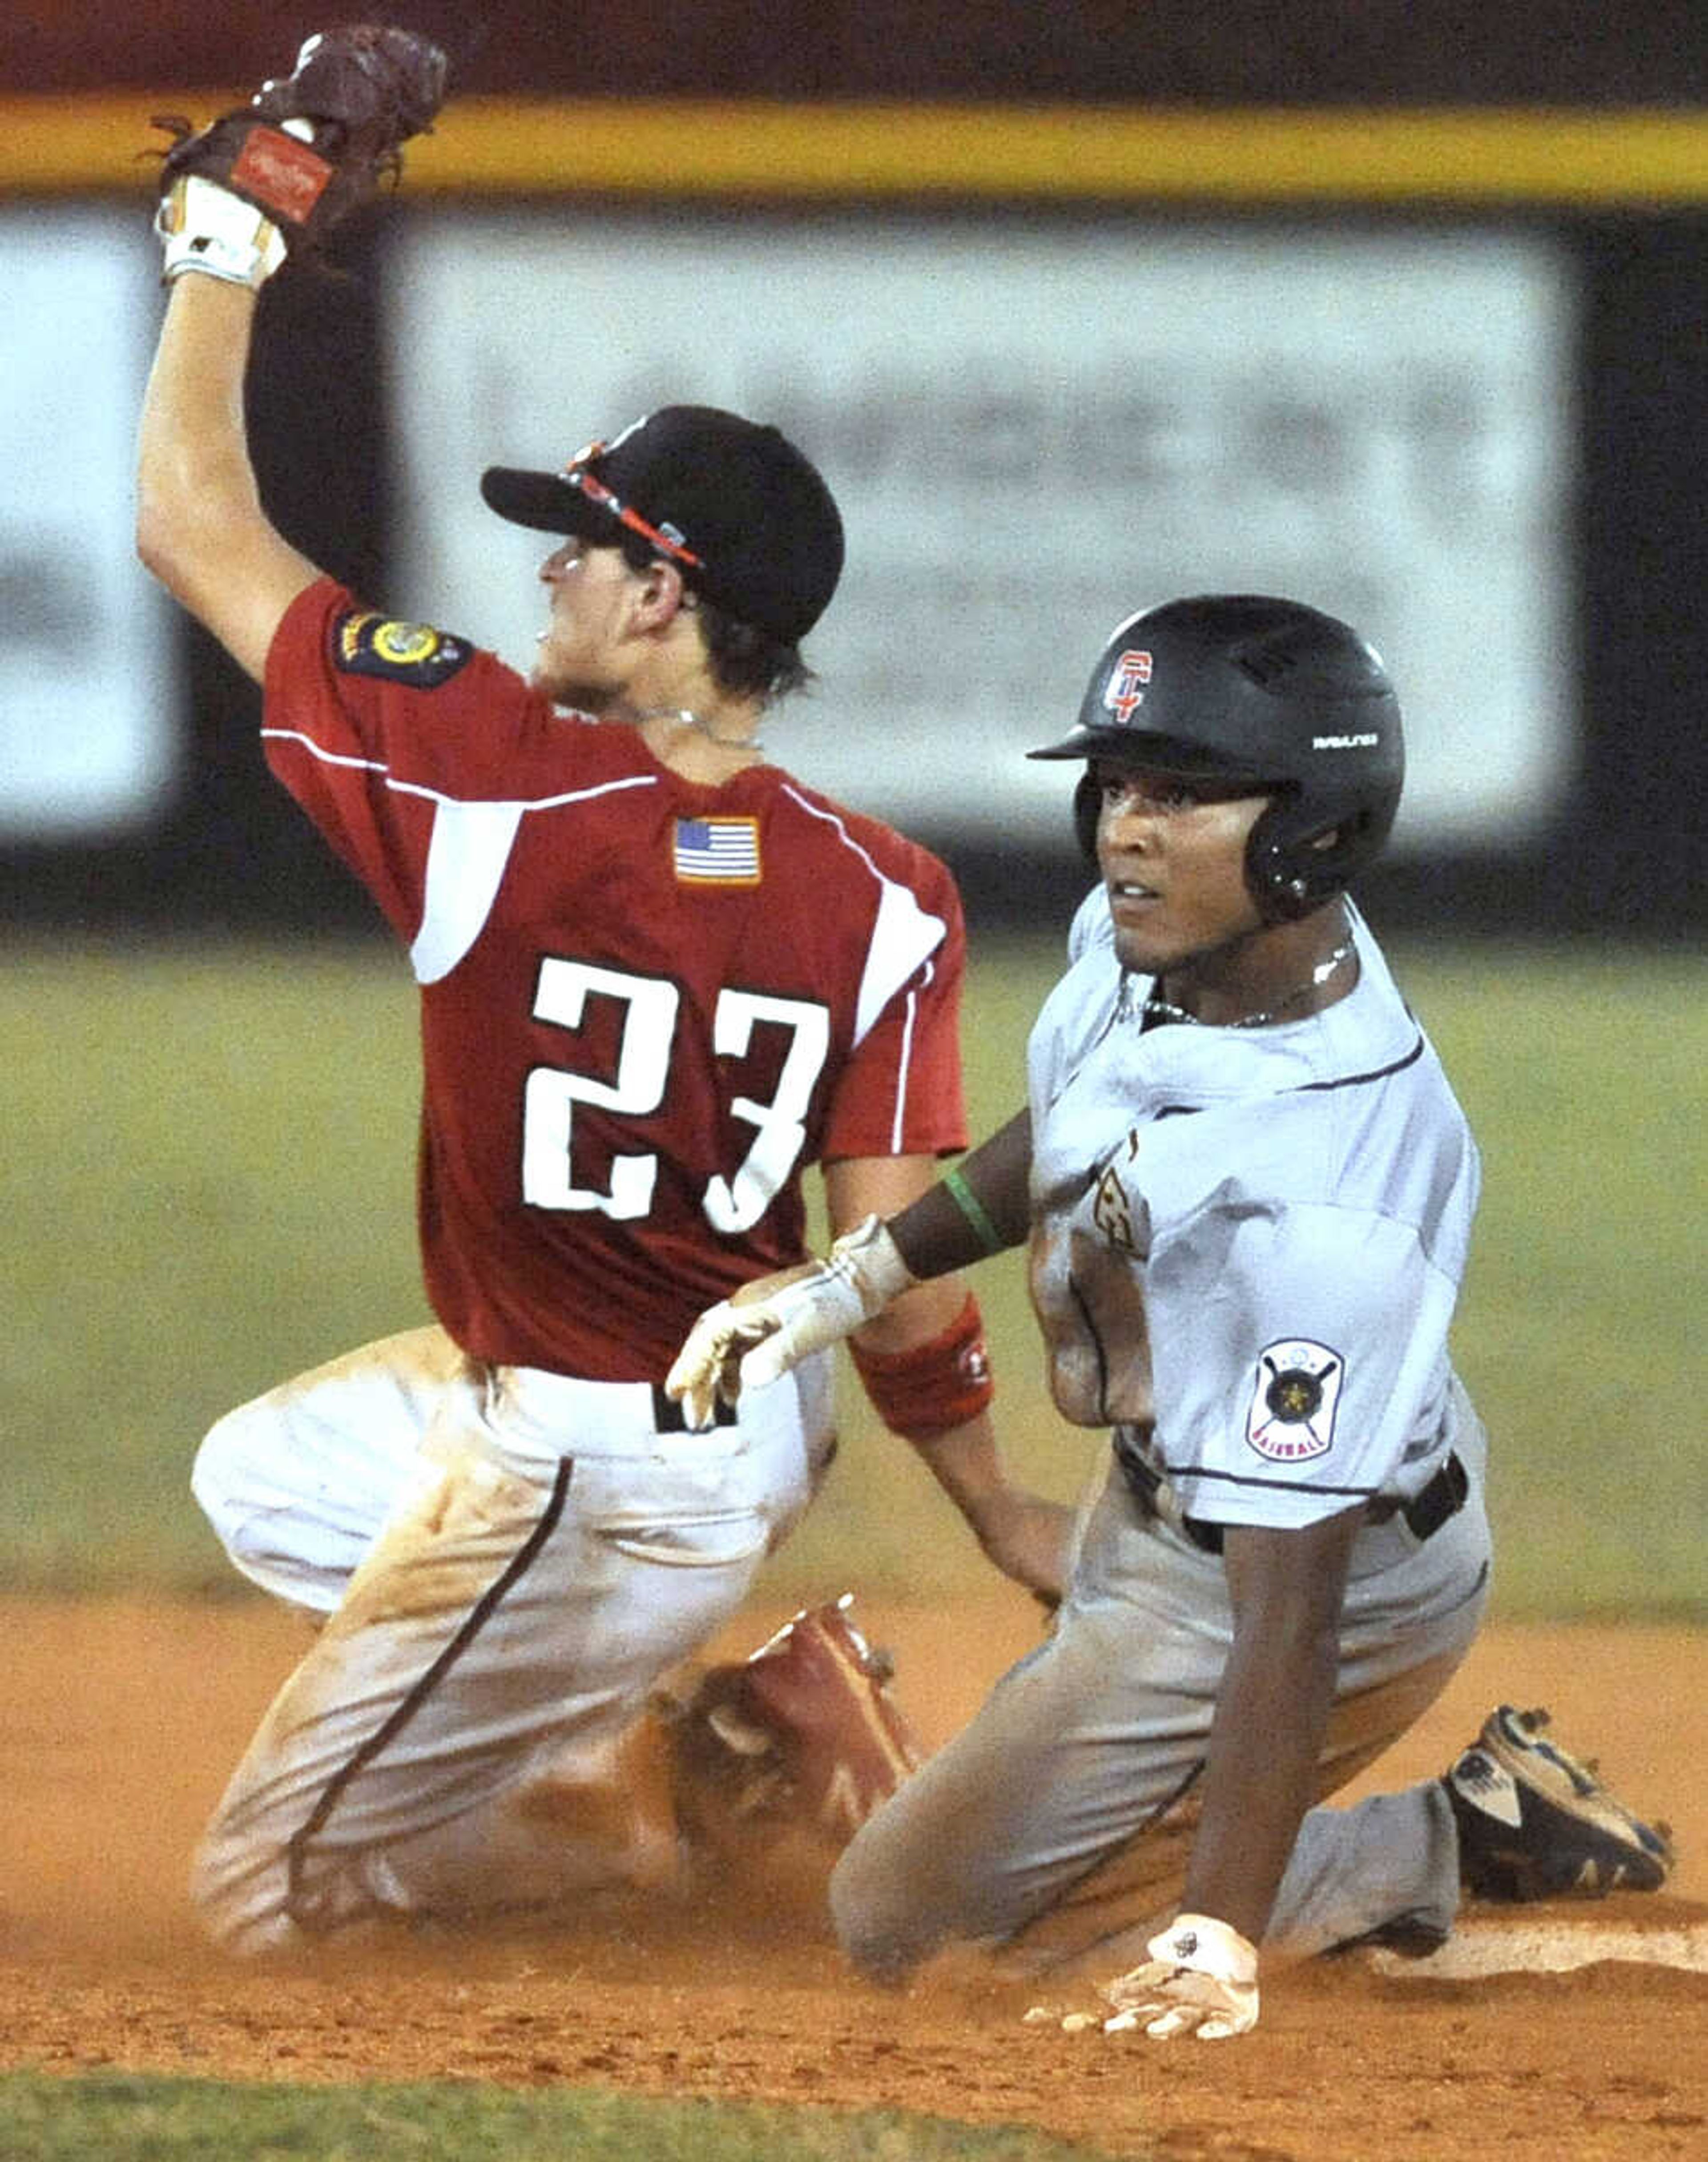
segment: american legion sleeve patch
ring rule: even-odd
[[[1281,1340],[1267,1346],[1259,1355],[1247,1418],[1247,1442],[1261,1455],[1278,1463],[1307,1460],[1326,1454],[1332,1446],[1336,1412],[1345,1377],[1345,1360],[1329,1346],[1308,1340]]]
[[[335,625],[334,661],[339,671],[384,679],[420,689],[434,689],[456,674],[472,657],[474,649],[467,642],[428,626],[384,618],[373,611],[363,611],[342,616]]]

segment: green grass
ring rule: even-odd
[[[24,1588],[230,1590],[232,1579],[186,1492],[194,1444],[220,1412],[321,1358],[425,1317],[413,1242],[415,1005],[405,969],[383,948],[81,949],[45,943],[16,953],[0,977],[9,1152],[0,1386],[0,1583]],[[1693,1282],[1700,1232],[1689,1177],[1708,1051],[1708,988],[1693,963],[1628,953],[1401,949],[1399,976],[1441,1049],[1484,1149],[1486,1191],[1456,1354],[1494,1436],[1499,1611],[1511,1617],[1591,1611],[1706,1616],[1700,1564],[1700,1497],[1708,1485]],[[771,1569],[779,1596],[820,1595],[833,1579],[875,1590],[953,1594],[985,1565],[905,1446],[882,1434],[849,1387],[844,1453],[821,1505]],[[1055,1494],[1076,1495],[1102,1460],[1099,1438],[1063,1427],[1047,1403],[1018,1256],[1003,1256],[978,1277],[998,1366],[1004,1444],[1029,1479]],[[1056,942],[986,942],[974,956],[966,1037],[974,1133],[981,1136],[1021,1101],[1025,1031],[1058,966]]]
[[[1074,2162],[1090,2152],[1022,2128],[987,2128],[888,2112],[850,2113],[687,2101],[663,2102],[588,2091],[524,2093],[469,2083],[307,2088],[112,2075],[69,2081],[20,2073],[0,2077],[0,2154],[17,2162]]]
[[[188,1465],[198,1437],[222,1411],[338,1350],[426,1317],[412,1244],[414,1013],[407,973],[382,953],[326,954],[273,948],[74,952],[44,946],[12,960],[0,979],[9,1151],[0,1410],[6,1440],[0,1482],[0,1581],[71,1587],[161,1580],[177,1586],[224,1583],[229,1571],[186,1495]]]
[[[1701,1082],[1708,1067],[1708,976],[1693,958],[1613,952],[1515,953],[1493,948],[1444,959],[1401,954],[1401,979],[1439,1049],[1484,1152],[1484,1198],[1455,1340],[1455,1355],[1491,1432],[1499,1609],[1516,1616],[1575,1611],[1708,1617],[1701,1560],[1702,1501],[1708,1490],[1708,1437],[1701,1416]]]

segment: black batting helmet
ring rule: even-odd
[[[1271,922],[1300,916],[1339,893],[1378,854],[1392,827],[1403,781],[1403,748],[1399,703],[1378,654],[1350,626],[1305,604],[1266,595],[1206,595],[1174,600],[1129,617],[1111,635],[1097,661],[1071,734],[1028,755],[1037,759],[1115,760],[1162,773],[1252,784],[1250,792],[1274,798],[1254,826],[1246,850],[1246,881],[1256,906]],[[1075,822],[1081,843],[1093,859],[1099,793],[1088,770],[1075,793]]]

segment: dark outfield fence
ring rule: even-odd
[[[450,50],[465,91],[604,97],[678,96],[1110,101],[1224,105],[1690,107],[1708,89],[1708,33],[1698,0],[1510,0],[1503,8],[1468,11],[1460,0],[1293,0],[1281,11],[1269,0],[811,0],[811,4],[756,7],[751,0],[702,0],[688,9],[639,11],[627,0],[578,0],[574,8],[469,6],[462,0],[394,0],[376,13],[428,31]],[[259,81],[326,17],[312,0],[152,0],[124,18],[122,38],[86,0],[15,0],[0,31],[0,76],[11,88],[54,92]]]
[[[1127,172],[1104,198],[1148,219],[1224,217],[1246,228],[1278,217],[1380,230],[1384,220],[1543,232],[1568,253],[1578,295],[1571,395],[1577,438],[1570,619],[1582,739],[1575,782],[1547,832],[1517,848],[1394,864],[1369,880],[1366,896],[1385,925],[1468,934],[1604,935],[1666,943],[1700,937],[1708,906],[1700,839],[1708,786],[1701,710],[1708,671],[1708,431],[1704,426],[1708,361],[1708,22],[1696,0],[1663,0],[1606,12],[1536,0],[1480,23],[1474,50],[1447,0],[1297,0],[1280,34],[1272,8],[1244,0],[1209,14],[1192,0],[1033,8],[959,0],[927,11],[900,0],[849,0],[786,17],[719,0],[650,25],[602,0],[585,0],[571,24],[545,10],[469,29],[467,12],[426,6],[390,11],[446,35],[469,98],[944,100],[946,114],[1055,106],[1206,116],[1237,106],[1301,116],[1334,105],[1377,146],[1374,164],[1352,155],[1303,186],[1235,157],[1241,117],[1199,162]],[[104,846],[0,848],[0,912],[18,927],[363,929],[372,911],[262,770],[253,692],[199,632],[185,624],[185,776],[175,801],[146,831]],[[354,274],[333,306],[285,282],[269,290],[251,399],[253,441],[266,497],[281,528],[313,558],[382,600],[395,594],[384,509],[390,486],[379,348],[387,253],[372,226],[346,252]],[[112,118],[134,116],[133,87],[204,111],[207,83],[247,83],[278,68],[314,12],[261,3],[215,11],[158,0],[114,54],[70,4],[26,4],[0,27],[0,72],[11,111],[0,197],[113,193]],[[977,920],[1063,911],[1081,885],[1064,824],[1062,849],[1020,864],[942,840]],[[1482,115],[1479,167],[1405,182],[1406,115],[1449,107]],[[646,178],[620,156],[579,181],[582,201],[637,200]],[[802,175],[747,171],[737,192],[787,204]],[[1644,114],[1675,124],[1661,154],[1623,123]],[[1035,166],[1015,178],[1016,210],[1056,185]],[[489,195],[530,184],[515,170],[474,180]],[[1463,654],[1465,700],[1478,697],[1478,655]],[[987,159],[976,184],[985,205],[1001,191]],[[806,185],[826,201],[838,185],[820,170]],[[622,105],[605,114],[605,133],[622,143]],[[692,182],[700,201],[718,199],[715,178]],[[932,200],[953,203],[954,185],[938,175]],[[1097,209],[1094,180],[1073,191]]]

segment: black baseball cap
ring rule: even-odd
[[[834,500],[817,467],[777,429],[711,406],[671,405],[650,413],[610,441],[591,442],[557,473],[493,467],[481,477],[482,496],[499,515],[530,528],[614,545],[635,534],[677,565],[686,581],[727,612],[792,645],[815,624],[833,595],[844,561],[843,526]]]

